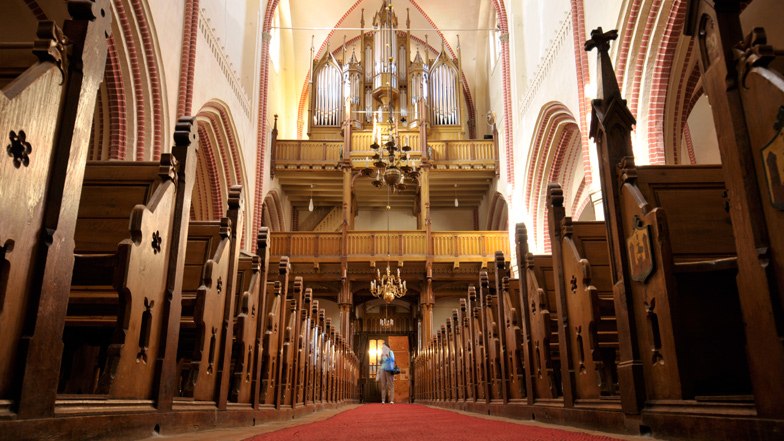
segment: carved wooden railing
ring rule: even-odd
[[[447,141],[429,142],[429,145],[432,150],[430,153],[432,162],[438,165],[455,166],[455,168],[473,168],[480,167],[485,168],[494,166],[496,159],[496,149],[492,140],[457,140],[455,141]]]
[[[412,149],[409,154],[414,161],[429,155],[433,163],[451,168],[493,168],[497,160],[496,149],[493,140],[466,140],[434,141],[428,142],[429,152],[422,152],[420,148],[420,136],[418,132],[400,132],[401,143],[409,145]],[[342,140],[323,141],[287,140],[277,140],[273,153],[274,168],[278,169],[297,168],[303,166],[309,168],[313,166],[322,167],[336,166],[340,160],[343,144]],[[373,151],[370,147],[373,141],[371,131],[352,133],[352,141],[350,157],[355,168],[371,167]]]
[[[385,260],[388,254],[393,259],[415,261],[425,261],[428,257],[428,239],[426,231],[352,231],[347,234],[346,252],[348,260]],[[504,231],[452,231],[430,233],[433,253],[432,258],[437,261],[491,261],[496,251],[510,252],[508,233]],[[335,260],[341,258],[341,233],[293,232],[274,232],[271,236],[271,252],[273,256],[289,256],[292,261]]]
[[[473,260],[478,261],[486,261],[493,258],[495,251],[501,251],[508,255],[510,248],[507,231],[451,231],[447,232],[436,232],[432,233],[434,260],[453,260],[458,257],[463,261]]]
[[[275,168],[295,168],[302,165],[331,166],[336,166],[339,161],[343,144],[342,140],[328,141],[283,140],[277,140],[275,145],[274,154]]]

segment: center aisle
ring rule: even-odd
[[[306,440],[371,440],[375,441],[388,440],[402,441],[427,439],[433,441],[481,440],[556,441],[614,441],[634,438],[621,436],[615,437],[549,428],[535,425],[510,422],[471,416],[460,413],[413,404],[366,404],[340,413],[325,420],[296,426],[247,438],[246,441]]]

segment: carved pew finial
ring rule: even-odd
[[[600,27],[591,31],[591,38],[584,45],[586,52],[596,48],[598,49],[598,54],[597,99],[602,100],[608,100],[614,96],[620,98],[620,92],[616,77],[609,54],[610,41],[617,39],[618,35],[617,29],[606,32]]]

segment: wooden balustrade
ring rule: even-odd
[[[426,231],[382,231],[352,231],[347,234],[346,243],[347,256],[349,260],[382,260],[388,256],[410,260],[423,260],[427,259],[428,241]],[[509,252],[508,233],[503,231],[455,231],[431,233],[433,259],[437,261],[473,261],[486,262],[492,260],[495,251]],[[332,260],[340,257],[342,233],[288,232],[276,232],[271,234],[271,251],[274,256],[288,256],[294,261],[312,261],[314,257],[321,260]]]
[[[409,153],[412,159],[428,158],[433,163],[455,168],[481,168],[494,167],[497,160],[496,149],[493,140],[466,140],[428,141],[428,152],[422,152],[419,132],[404,132],[400,133],[399,145],[408,145],[412,148]],[[276,140],[273,155],[274,167],[281,169],[318,166],[334,166],[341,160],[343,140]],[[371,166],[373,136],[371,132],[353,132],[350,148],[350,158],[357,169]]]
[[[333,166],[337,164],[340,159],[343,141],[342,140],[328,141],[283,140],[277,140],[275,145],[274,158],[276,167],[285,168],[295,168],[300,165],[306,164],[310,165]]]
[[[485,167],[494,166],[496,158],[496,152],[493,140],[452,140],[454,141],[430,142],[428,144],[431,149],[430,156],[431,161],[436,164],[453,165],[463,168]]]

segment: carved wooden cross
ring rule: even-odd
[[[591,38],[586,42],[584,46],[586,51],[589,51],[597,47],[599,51],[609,51],[609,42],[617,39],[618,35],[617,30],[612,30],[605,33],[601,27],[599,27],[591,32]]]

